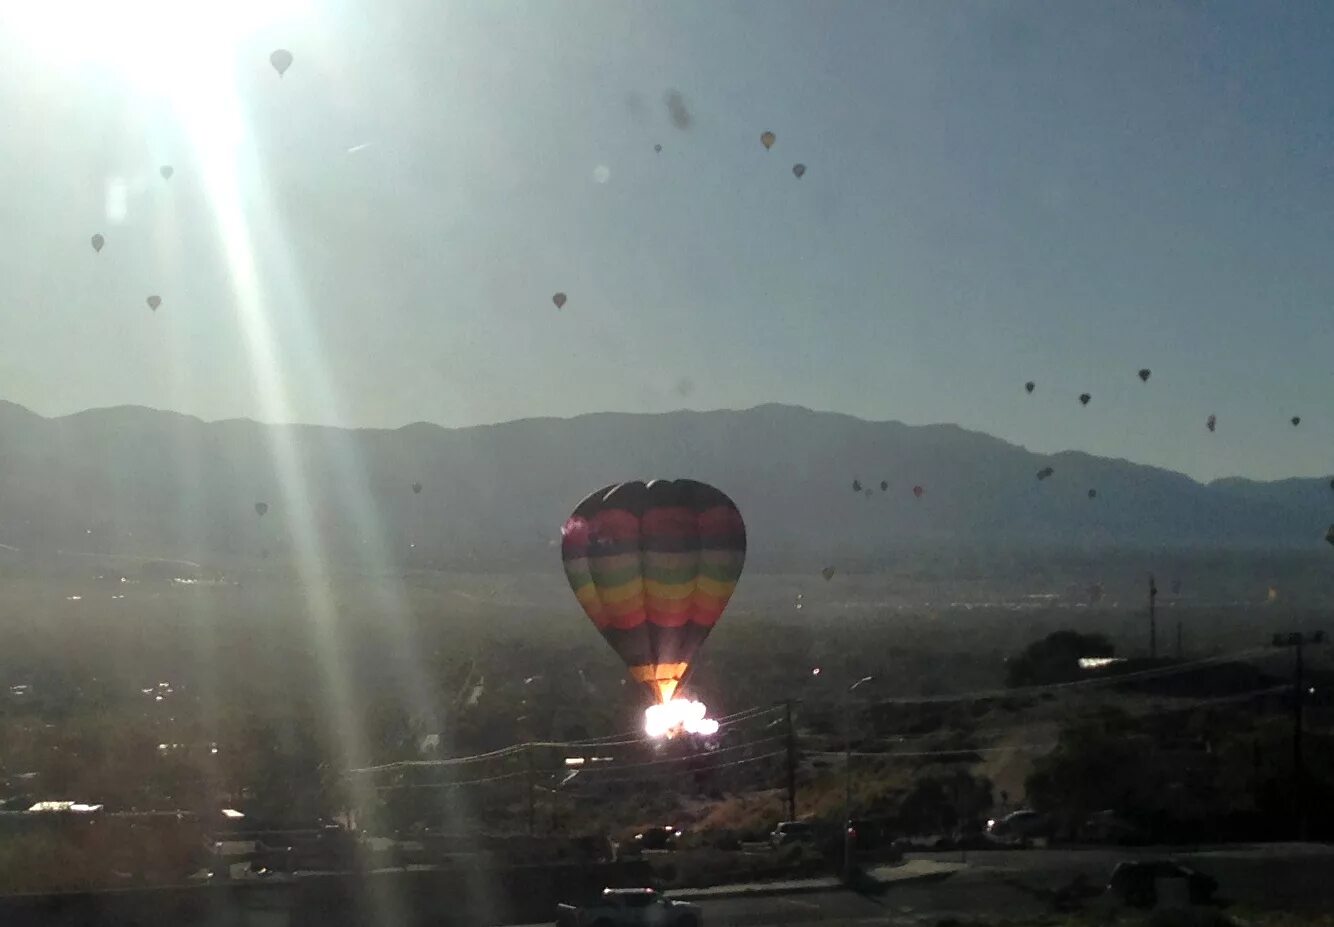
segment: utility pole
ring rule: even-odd
[[[1149,634],[1150,654],[1151,658],[1156,658],[1157,654],[1156,629],[1156,597],[1158,592],[1153,574],[1149,575]]]
[[[851,764],[852,726],[851,693],[862,684],[872,681],[874,677],[867,675],[847,686],[843,694],[845,749],[845,809],[843,825],[844,831],[844,872],[845,880],[851,881],[855,852],[855,831],[852,824],[852,783]]]
[[[1271,642],[1277,647],[1293,647],[1295,652],[1293,703],[1293,794],[1294,816],[1298,839],[1304,841],[1307,837],[1306,797],[1305,793],[1306,783],[1303,753],[1302,731],[1303,727],[1303,703],[1305,690],[1303,650],[1304,644],[1322,644],[1325,638],[1324,631],[1275,633]]]
[[[793,701],[789,698],[785,703],[786,745],[787,812],[787,820],[792,821],[796,820],[796,775],[797,763],[796,740],[793,719]]]
[[[533,836],[535,832],[535,799],[534,766],[532,754],[533,744],[526,744],[524,750],[527,805],[527,828],[529,836]]]

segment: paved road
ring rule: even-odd
[[[710,927],[756,927],[821,922],[849,925],[933,925],[947,917],[974,918],[986,915],[1014,918],[1042,914],[1050,909],[1045,901],[991,878],[980,878],[972,873],[959,873],[944,881],[895,885],[880,895],[871,897],[840,890],[822,893],[775,897],[741,898],[703,902],[704,921]]]
[[[759,927],[820,922],[841,927],[868,927],[875,924],[932,927],[941,919],[1022,918],[1053,912],[1049,894],[1082,873],[1092,884],[1103,884],[1115,864],[1124,859],[1169,857],[1218,878],[1223,899],[1260,907],[1293,908],[1317,911],[1334,909],[1334,847],[1274,845],[1185,851],[1167,849],[1011,850],[968,852],[969,868],[941,881],[895,884],[875,898],[839,891],[787,896],[735,898],[701,902],[708,927]],[[914,855],[944,861],[959,861],[959,853]]]

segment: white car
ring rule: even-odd
[[[618,889],[607,888],[596,902],[583,906],[560,904],[557,908],[556,927],[700,927],[702,921],[700,909],[693,904],[671,900],[650,888]]]

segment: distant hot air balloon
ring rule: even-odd
[[[1272,586],[1268,588],[1266,600],[1267,603],[1272,603],[1278,600],[1279,594],[1278,590]]]
[[[172,166],[168,165],[164,165],[160,167],[159,172],[164,180],[168,180],[174,175],[174,170]]]
[[[1299,426],[1301,421],[1301,416],[1293,416],[1290,420],[1291,424],[1295,427]]]
[[[1138,375],[1142,382],[1147,382],[1151,375],[1151,371],[1147,368],[1143,368],[1138,371]]]
[[[662,144],[655,144],[654,149],[656,153],[661,153],[662,149]]]
[[[728,496],[711,485],[685,479],[622,483],[603,488],[580,502],[562,527],[562,559],[568,582],[584,611],[630,670],[632,678],[646,686],[660,704],[670,700],[688,674],[697,649],[718,621],[734,590],[744,564],[747,537],[741,514]]]
[[[1325,536],[1326,541],[1332,545],[1334,545],[1334,524],[1331,524]]]
[[[1090,488],[1087,493],[1089,499],[1095,499],[1097,496],[1097,490],[1094,488]]]
[[[269,509],[268,503],[260,501],[255,503],[254,508],[257,515],[262,518],[266,514]]]
[[[862,490],[862,485],[858,479],[854,479],[852,483],[852,488],[855,493],[860,493]]]
[[[1079,397],[1080,404],[1086,406],[1089,402],[1091,398],[1090,394],[1086,393],[1082,393]]]
[[[770,149],[776,140],[775,134],[771,131],[764,131],[760,137],[762,143],[766,150]]]
[[[792,171],[795,176],[799,179],[803,176],[806,171],[806,168],[804,164],[798,163],[793,166]]]
[[[887,491],[888,487],[888,481],[882,480],[879,485],[882,492]]]
[[[146,302],[150,309],[150,310],[155,311],[161,305],[161,298],[157,295],[154,294],[147,297]]]
[[[567,301],[566,293],[558,292],[553,295],[553,302],[558,310],[563,308]]]
[[[272,66],[281,78],[293,62],[293,56],[287,49],[277,49],[270,54],[269,59]]]
[[[414,494],[419,494],[422,490],[422,484],[419,482],[414,482],[411,487]]]
[[[923,497],[925,493],[925,488],[921,485],[913,485],[912,492],[915,497],[919,499]]]
[[[822,569],[821,574],[825,581],[831,581],[836,572],[836,568],[832,566],[829,566]]]
[[[1035,389],[1035,384],[1032,380],[1025,383],[1025,389],[1027,393],[1032,394]]]
[[[1207,429],[1212,433],[1216,430],[1216,416],[1212,414],[1208,416],[1206,424]]]
[[[91,244],[95,252],[101,253],[100,252],[104,246],[105,240],[102,234],[98,233],[91,236]]]
[[[1044,480],[1053,475],[1054,471],[1052,467],[1048,466],[1039,470],[1036,475],[1038,480]]]

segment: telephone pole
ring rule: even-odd
[[[1158,592],[1153,574],[1150,574],[1148,594],[1149,598],[1149,641],[1151,658],[1156,658],[1157,654],[1156,629],[1156,597]]]
[[[1303,649],[1305,644],[1324,644],[1325,636],[1323,631],[1306,632],[1275,633],[1271,642],[1277,647],[1292,647],[1295,651],[1293,697],[1293,794],[1294,816],[1298,840],[1306,840],[1308,828],[1306,813],[1306,778],[1304,765],[1302,731],[1303,727],[1303,704],[1305,691]]]
[[[797,761],[796,740],[793,719],[793,701],[789,698],[785,703],[786,745],[787,816],[787,820],[791,821],[796,820],[796,777]]]
[[[529,743],[524,749],[527,808],[527,829],[529,836],[533,836],[535,832],[535,799],[534,766],[532,754],[533,746]]]

